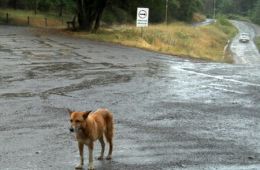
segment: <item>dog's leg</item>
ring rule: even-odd
[[[103,160],[104,156],[105,147],[105,143],[103,137],[103,136],[99,139],[101,146],[102,150],[101,148],[101,154],[99,158],[98,156],[98,160]]]
[[[113,143],[114,128],[113,121],[113,117],[112,113],[109,113],[105,120],[106,120],[106,126],[107,128],[105,132],[105,136],[107,140],[107,141],[109,144],[109,152],[107,157],[105,158],[108,160],[112,159]]]
[[[109,143],[109,152],[107,157],[105,158],[108,160],[112,159],[112,155],[113,147],[112,139]]]
[[[93,150],[94,144],[95,143],[91,142],[88,144],[89,156],[89,161],[88,170],[94,170],[93,157]]]
[[[78,169],[82,169],[83,168],[84,160],[83,156],[84,152],[83,154],[84,150],[84,144],[79,142],[78,141],[78,145],[80,157],[80,161],[79,165],[78,165],[74,168]]]
[[[113,144],[113,138],[112,140],[113,136],[109,134],[105,134],[107,140],[109,144],[109,152],[107,157],[105,158],[108,160],[112,159]]]

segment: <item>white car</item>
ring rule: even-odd
[[[249,42],[250,38],[249,34],[247,33],[241,33],[239,39],[239,41],[245,43]]]

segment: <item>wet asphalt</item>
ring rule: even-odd
[[[249,65],[252,64],[256,64],[260,63],[260,54],[254,42],[254,40],[255,36],[259,34],[260,30],[260,27],[247,22],[237,21],[230,21],[239,29],[237,30],[241,33],[248,33],[250,37],[250,39],[248,43],[243,43],[239,42],[240,33],[232,40],[230,47],[231,50],[234,58],[234,62],[237,64],[245,64]]]
[[[180,58],[112,44],[95,42],[58,35],[50,34],[41,34],[39,30],[25,27],[0,26],[0,144],[0,170],[44,170],[53,169],[72,170],[79,160],[76,141],[69,132],[69,118],[66,109],[83,110],[96,109],[100,107],[109,108],[115,115],[115,133],[113,161],[94,161],[96,169],[105,170],[132,170],[136,169],[147,170],[159,169],[166,170],[260,170],[260,164],[260,67],[259,63],[243,64],[232,64],[214,63]],[[96,142],[94,154],[96,158],[100,151],[100,144]],[[84,155],[87,163],[87,148]]]

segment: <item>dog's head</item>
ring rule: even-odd
[[[82,128],[84,123],[88,116],[91,112],[92,111],[80,112],[72,111],[68,109],[68,113],[69,111],[71,125],[70,132],[79,132]]]

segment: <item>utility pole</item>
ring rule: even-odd
[[[215,21],[216,17],[216,0],[213,0],[213,11],[214,9],[213,14],[213,18]]]
[[[168,0],[166,0],[166,4],[165,15],[165,22],[167,26],[168,23]]]
[[[37,14],[37,10],[38,6],[37,0],[34,0],[34,14],[36,15]]]

